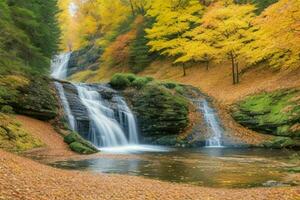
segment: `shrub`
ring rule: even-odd
[[[129,81],[132,82],[136,80],[137,76],[133,74],[129,73],[130,74],[124,74],[124,76],[126,76]]]
[[[149,82],[154,81],[154,78],[152,77],[145,77]]]
[[[127,76],[124,74],[116,73],[118,74],[115,74],[112,78],[110,82],[110,84],[113,88],[120,89],[124,89],[130,85],[130,82]]]
[[[134,81],[133,80],[132,86],[133,86],[139,89],[143,88],[149,81],[147,78],[140,77],[138,78]]]
[[[8,114],[10,114],[14,113],[13,110],[13,108],[11,106],[5,105],[1,107],[1,112]]]

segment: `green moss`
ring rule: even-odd
[[[147,85],[149,82],[150,81],[146,78],[142,77],[140,77],[136,78],[132,83],[132,87],[133,86],[137,88],[140,89]]]
[[[22,128],[15,120],[8,116],[1,114],[0,115],[0,148],[9,151],[16,152],[20,152],[24,151],[43,146],[43,143],[39,140],[35,138],[23,130],[22,129]]]
[[[232,110],[232,116],[240,123],[254,130],[275,135],[282,136],[297,137],[297,130],[294,125],[299,122],[300,118],[300,105],[299,103],[300,91],[291,89],[293,90],[281,90],[269,93],[264,92],[260,94],[251,96],[242,101],[235,104]]]
[[[173,89],[178,86],[178,84],[173,82],[164,82],[166,83],[162,83],[162,85],[169,89]]]
[[[127,88],[130,84],[131,83],[128,78],[125,74],[121,74],[117,73],[119,74],[115,74],[112,78],[110,82],[110,84],[113,88],[118,89],[123,89]]]
[[[116,73],[112,78],[110,82],[110,84],[113,88],[118,89],[125,89],[128,87],[134,87],[140,89],[142,88],[150,82],[153,81],[153,78],[149,77],[139,77],[133,74],[127,73]]]
[[[264,147],[277,149],[284,148],[292,148],[296,146],[297,146],[297,142],[291,139],[292,138],[284,137],[276,137],[276,138],[270,141],[264,143],[263,145]]]
[[[183,97],[179,95],[173,94],[173,92],[161,85],[154,82],[150,82],[152,83],[147,84],[143,89],[132,98],[134,110],[136,111],[143,134],[148,136],[151,135],[168,135],[177,134],[181,132],[187,126],[189,122],[188,115],[189,112],[188,107],[188,101]]]
[[[65,137],[64,140],[68,145],[69,143],[70,148],[74,151],[78,153],[84,154],[88,154],[97,153],[98,151],[98,149],[96,148],[89,142],[84,139],[78,134],[74,132]]]
[[[75,152],[83,154],[92,154],[96,152],[92,149],[79,142],[74,142],[69,145],[71,149]]]

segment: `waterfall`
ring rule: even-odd
[[[71,111],[69,104],[65,95],[63,85],[61,83],[57,82],[55,82],[55,85],[57,89],[59,96],[63,106],[63,108],[65,112],[66,118],[67,116],[68,123],[71,129],[74,131],[76,130],[76,122],[74,117]]]
[[[132,129],[132,126],[136,126],[133,115],[123,100],[118,107],[127,108],[127,109],[123,111],[119,108],[117,113],[121,113],[121,117],[120,124],[115,115],[114,110],[108,107],[104,102],[101,96],[95,89],[91,87],[86,85],[80,84],[81,85],[76,85],[80,99],[87,109],[89,114],[90,124],[90,129],[88,135],[88,139],[94,144],[99,147],[112,147],[129,145],[131,143],[138,144],[136,128]],[[128,131],[130,135],[129,140],[127,138],[124,130],[122,126],[125,122],[128,124]],[[127,114],[125,116],[123,119],[123,114]],[[131,120],[128,119],[132,116]],[[121,97],[117,97],[118,99]]]
[[[51,62],[51,71],[52,69],[51,77],[58,79],[62,79],[66,78],[67,74],[67,68],[69,61],[71,53],[63,53],[63,54],[56,56]],[[71,129],[74,131],[76,130],[76,121],[71,111],[69,104],[65,95],[64,89],[62,84],[58,82],[55,82],[55,86],[58,92],[63,108],[65,112],[66,117],[68,121],[68,123]]]
[[[112,101],[116,102],[116,109],[111,108],[108,104],[102,97],[95,87],[83,84],[72,84],[77,90],[79,99],[86,109],[87,109],[89,121],[89,130],[87,134],[87,139],[93,143],[96,147],[114,147],[132,145],[138,144],[138,132],[135,117],[122,97],[114,94]],[[52,70],[51,77],[62,80],[67,77],[67,73],[68,65],[71,54],[70,52],[58,55],[51,61],[51,68]],[[76,127],[76,120],[72,113],[62,83],[56,82],[55,84],[63,106],[69,124],[72,130],[78,131]]]
[[[63,53],[54,57],[51,62],[51,68],[52,70],[51,77],[62,80],[66,78],[67,76],[67,72],[69,60],[70,60],[71,52],[66,52],[68,53]]]
[[[123,128],[127,129],[127,130],[129,137],[129,143],[132,144],[137,144],[138,142],[138,133],[136,124],[136,120],[133,114],[122,97],[116,96],[115,99],[117,100],[118,104],[119,116],[119,120]]]
[[[202,112],[209,132],[210,132],[211,136],[206,142],[206,146],[209,147],[222,147],[222,141],[221,143],[223,129],[222,128],[219,123],[218,118],[215,112],[209,105],[206,99],[201,99],[203,100],[197,100],[196,103],[197,103],[199,108]]]

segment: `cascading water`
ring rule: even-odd
[[[136,128],[136,123],[134,119],[133,115],[128,107],[124,101],[120,100],[121,98],[117,96],[118,101],[118,105],[119,121],[116,119],[114,110],[113,110],[106,105],[102,99],[100,94],[91,87],[86,85],[76,85],[80,99],[87,109],[89,114],[90,124],[90,128],[88,138],[92,143],[99,147],[110,147],[123,146],[131,144],[138,144],[137,133]],[[127,129],[129,133],[129,141],[127,138],[125,132],[125,127],[129,127]]]
[[[68,53],[64,53],[55,57],[51,62],[51,68],[52,70],[51,77],[58,79],[65,79],[67,75],[67,68],[69,61],[71,53],[69,51]],[[58,82],[55,82],[55,85],[57,89],[59,96],[61,100],[64,111],[67,118],[68,122],[69,125],[72,130],[76,130],[76,121],[71,111],[69,104],[65,95],[64,89],[62,84]]]
[[[127,105],[123,98],[116,96],[115,98],[118,103],[118,108],[119,120],[122,126],[127,130],[129,137],[129,143],[132,144],[137,144],[138,142],[138,134],[135,117]]]
[[[55,85],[59,94],[63,107],[63,108],[65,112],[66,118],[67,116],[68,123],[71,129],[74,131],[76,130],[76,121],[72,113],[68,102],[64,92],[64,89],[61,83],[57,82],[55,82]]]
[[[66,78],[67,76],[67,72],[69,60],[70,60],[71,52],[66,52],[68,53],[63,53],[59,55],[55,56],[55,57],[51,62],[51,68],[52,70],[51,77],[62,80]]]
[[[206,99],[201,99],[203,100],[197,100],[196,103],[198,104],[199,108],[202,112],[209,132],[210,132],[211,136],[206,142],[206,147],[222,147],[222,141],[221,143],[223,129],[221,127],[217,119],[216,113],[215,112],[209,105]]]
[[[112,109],[102,98],[100,94],[95,87],[83,84],[72,84],[77,89],[79,98],[82,103],[87,110],[90,123],[87,139],[93,143],[96,147],[119,147],[138,144],[138,132],[135,117],[123,99],[119,96],[115,94],[113,97],[112,101],[116,102],[116,109]],[[65,53],[53,58],[51,65],[52,71],[51,75],[53,78],[62,80],[67,77],[67,69],[71,53]],[[65,94],[64,87],[60,82],[56,82],[55,84],[68,120],[70,126],[72,130],[78,131],[76,125],[76,120],[72,113],[68,100]],[[135,148],[138,146],[132,146]]]

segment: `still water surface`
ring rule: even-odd
[[[203,186],[214,187],[241,188],[263,186],[267,186],[269,181],[276,184],[291,185],[286,181],[286,177],[291,174],[286,169],[295,166],[295,163],[291,163],[290,158],[296,152],[281,150],[253,149],[206,148],[194,150],[157,148],[144,147],[142,148],[132,148],[118,149],[103,149],[104,153],[109,154],[118,154],[123,153],[123,156],[113,157],[106,156],[102,158],[88,160],[74,161],[64,161],[52,163],[52,166],[65,169],[91,171],[96,172],[122,174],[137,176],[141,176],[149,178],[172,182],[185,183]]]

